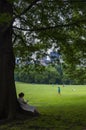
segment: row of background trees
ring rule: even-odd
[[[63,75],[60,74],[58,70],[55,69],[57,68],[50,66],[46,67],[42,72],[38,72],[35,68],[34,66],[33,69],[34,70],[31,70],[27,71],[27,69],[23,69],[21,68],[15,71],[15,81],[30,83],[43,84],[78,84],[76,85],[80,84],[78,85],[82,84],[82,85],[86,84],[86,78],[85,80],[86,75],[86,74],[85,74],[83,69],[78,69],[77,72],[73,72],[72,70],[72,72],[68,72],[67,68],[63,73]]]
[[[18,66],[20,65],[16,66],[16,67],[14,75],[15,75],[15,81],[30,83],[43,84],[80,84],[78,85],[82,84],[86,84],[86,78],[85,80],[86,74],[84,73],[85,71],[82,66],[81,68],[79,67],[77,67],[77,70],[73,70],[73,68],[71,71],[69,64],[67,67],[64,62],[62,65],[61,63],[54,65],[52,64],[48,65],[50,64],[46,64],[46,66],[40,65],[42,66],[35,66],[35,64],[30,64],[26,66]]]

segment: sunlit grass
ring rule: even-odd
[[[86,86],[84,85],[65,85],[65,87],[64,87],[60,85],[48,85],[32,84],[20,83],[16,83],[16,86],[17,94],[21,92],[24,92],[25,94],[25,98],[27,101],[28,99],[30,104],[36,106],[42,115],[41,116],[36,118],[32,118],[28,120],[25,120],[23,123],[19,121],[20,123],[20,125],[16,124],[19,122],[17,121],[16,121],[11,124],[15,124],[13,126],[9,127],[9,123],[7,127],[3,125],[1,130],[4,130],[3,127],[6,127],[6,130],[10,129],[8,130],[15,130],[16,127],[16,130],[48,130],[82,130],[86,129]],[[61,88],[61,95],[58,95],[57,91],[57,87],[60,86]]]

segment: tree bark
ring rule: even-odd
[[[16,114],[16,100],[17,100],[15,84],[14,79],[14,74],[15,60],[13,52],[12,37],[12,25],[8,26],[9,23],[6,21],[2,23],[0,20],[0,119],[5,119],[3,118],[9,119],[14,118],[14,117]],[[2,14],[9,13],[9,14],[12,18],[12,11],[13,13],[12,7],[12,3],[10,3],[6,0],[0,0],[0,13]]]

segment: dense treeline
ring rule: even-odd
[[[48,84],[57,83],[61,83],[60,77],[59,74],[54,67],[47,67],[41,71],[40,72],[35,69],[35,68],[32,70],[33,69],[29,70],[29,73],[26,69],[22,70],[20,69],[16,71],[15,72],[15,80],[20,81],[26,82],[29,83],[33,83],[46,84],[44,83]]]
[[[15,80],[18,81],[29,83],[45,84],[86,84],[85,75],[82,71],[82,70],[75,71],[71,70],[73,71],[70,70],[69,72],[69,68],[63,69],[65,71],[61,72],[62,71],[61,68],[57,67],[58,68],[50,66],[47,66],[42,70],[37,71],[35,67],[32,67],[32,69],[30,65],[30,67],[30,71],[28,66],[28,68],[23,68],[19,67],[21,68],[15,70]],[[83,73],[82,75],[79,73]]]

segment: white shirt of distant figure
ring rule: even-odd
[[[72,91],[76,91],[76,89],[72,89]]]

